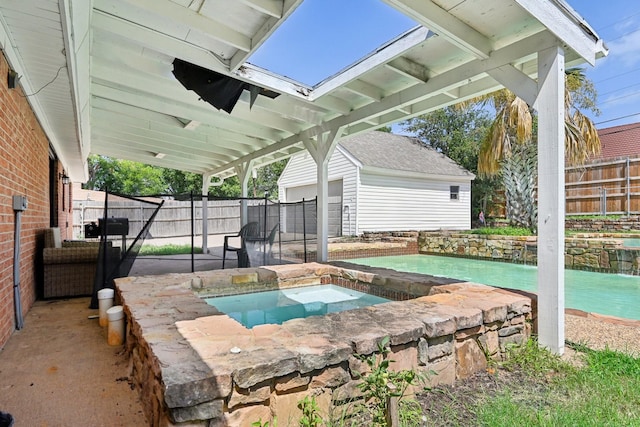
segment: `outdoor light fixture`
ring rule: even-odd
[[[65,185],[69,184],[69,177],[65,174],[67,173],[60,173],[59,176],[61,180],[63,185]]]
[[[165,153],[157,152],[159,153],[155,153],[154,156],[155,158],[160,159],[164,158],[166,155]]]

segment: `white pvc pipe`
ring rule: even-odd
[[[120,304],[119,306],[114,306],[107,310],[108,324],[108,328],[107,339],[108,345],[114,346],[118,346],[124,344],[125,328],[125,322],[123,308]]]
[[[103,327],[108,326],[107,310],[113,306],[114,296],[114,290],[109,288],[105,288],[98,291],[99,317],[99,325]]]

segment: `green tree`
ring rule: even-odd
[[[278,186],[277,182],[289,159],[284,159],[264,166],[257,169],[256,178],[251,178],[249,182],[249,191],[250,195],[255,195],[255,197],[263,197],[266,191],[270,200],[278,200]]]
[[[103,190],[107,189],[111,192],[130,195],[156,195],[161,194],[186,195],[192,192],[197,195],[201,195],[202,187],[202,175],[178,170],[147,165],[131,161],[114,159],[106,156],[92,155],[88,158],[89,179],[85,185],[86,189]],[[271,199],[277,199],[278,193],[277,181],[288,160],[281,160],[257,169],[257,179],[249,182],[249,197],[255,187],[257,197],[263,197],[266,190]],[[226,179],[218,186],[210,186],[209,195],[213,197],[239,197],[241,193],[238,177],[234,176]]]
[[[491,123],[491,119],[488,112],[476,105],[459,104],[419,116],[402,123],[404,130],[416,136],[424,143],[441,152],[472,173],[477,174],[478,160],[478,154],[483,139]],[[501,185],[500,180],[490,176],[484,177],[478,176],[472,183],[472,213],[475,218],[480,210],[489,211],[496,195]]]
[[[537,181],[537,149],[527,149],[528,145],[537,146],[535,113],[525,102],[507,89],[503,89],[471,102],[472,105],[491,106],[496,112],[496,116],[484,140],[479,154],[478,171],[481,176],[494,176],[502,170],[507,163],[511,172],[505,182],[507,201],[507,218],[517,225],[535,229],[537,221],[537,214],[534,185]],[[580,165],[591,155],[600,153],[600,141],[594,124],[580,110],[590,110],[596,115],[600,113],[596,107],[597,93],[593,85],[584,75],[582,69],[568,69],[565,75],[565,157],[568,165]]]
[[[89,178],[85,188],[100,190],[107,190],[115,193],[135,195],[151,195],[163,193],[166,188],[161,169],[140,163],[127,160],[118,160],[103,156],[91,155],[88,160]]]
[[[202,175],[168,168],[161,168],[164,181],[166,185],[166,193],[171,194],[186,194],[192,192],[197,195],[200,195],[202,191]]]
[[[231,176],[223,181],[222,185],[216,186],[211,186],[209,189],[209,195],[215,197],[239,197],[241,193],[240,184],[237,176]]]

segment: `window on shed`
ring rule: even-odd
[[[458,186],[450,186],[450,199],[453,200],[459,200],[459,191],[460,187]]]

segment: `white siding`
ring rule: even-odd
[[[368,231],[418,230],[451,229],[469,229],[471,225],[470,212],[471,199],[470,188],[470,181],[429,181],[412,178],[400,178],[362,173],[359,191],[358,208],[358,234]],[[458,185],[460,189],[459,200],[450,200],[450,185]]]
[[[330,197],[341,195],[343,206],[350,206],[343,209],[342,222],[342,235],[356,235],[356,208],[357,202],[356,198],[357,168],[353,161],[344,154],[339,146],[334,152],[329,162]],[[316,165],[312,158],[307,152],[292,157],[288,163],[279,180],[279,200],[283,202],[300,201],[303,194],[305,198],[313,198],[317,193],[315,186],[317,178]],[[333,186],[342,180],[341,191],[337,193],[337,188]]]
[[[291,157],[281,175],[278,181],[279,187],[279,200],[283,202],[294,201],[298,200],[288,200],[286,194],[286,188],[293,187],[297,187],[316,183],[317,179],[317,170],[315,162],[308,152],[305,152]]]
[[[358,168],[356,160],[338,146],[329,163],[329,181],[333,182],[342,179],[342,235],[360,234],[365,231],[422,230],[447,229],[467,229],[471,227],[470,209],[471,203],[470,180],[457,180],[445,181],[387,176],[364,173]],[[316,166],[311,156],[307,153],[292,157],[279,180],[280,201],[299,201],[301,197],[291,199],[287,193],[288,188],[290,195],[299,196],[304,193],[306,198],[315,197]],[[459,200],[450,200],[450,188],[453,184],[460,187]]]

